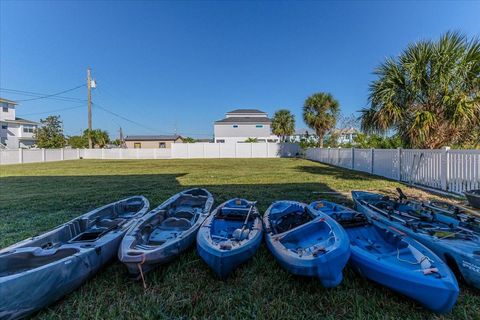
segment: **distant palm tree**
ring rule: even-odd
[[[250,137],[248,138],[243,142],[248,143],[257,143],[258,141],[258,139],[253,137]]]
[[[463,34],[447,32],[437,42],[425,41],[412,44],[397,58],[388,59],[374,71],[378,78],[370,84],[369,107],[362,110],[362,128],[368,132],[384,133],[392,130],[397,132],[406,147],[419,148],[437,148],[449,145],[466,143],[474,139],[473,134],[480,125],[480,43],[479,39],[468,40]]]
[[[306,99],[303,109],[303,115],[304,121],[311,129],[315,130],[319,140],[318,142],[320,147],[323,147],[323,142],[325,134],[330,130],[335,127],[336,121],[339,114],[340,108],[339,102],[329,93],[324,93],[322,92],[314,94]]]
[[[281,141],[285,143],[286,136],[294,135],[295,127],[295,119],[293,114],[289,110],[285,109],[282,109],[275,112],[272,122],[272,130],[273,134],[281,137]]]

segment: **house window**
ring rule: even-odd
[[[3,112],[7,113],[8,111],[8,107],[2,107]]]
[[[166,148],[166,143],[164,142],[159,142],[159,148]]]
[[[234,123],[233,128],[238,128],[238,126],[239,125],[235,124]]]
[[[263,128],[263,125],[262,124],[258,124],[257,123],[256,128]]]
[[[34,131],[34,127],[32,126],[23,126],[23,132],[26,133],[33,133]]]
[[[218,143],[225,143],[225,140],[223,139],[219,139],[215,141]]]
[[[8,125],[2,125],[2,127],[1,128],[5,130],[9,129],[8,128]]]
[[[135,150],[137,148],[141,148],[141,143],[139,142],[135,142],[134,145]]]

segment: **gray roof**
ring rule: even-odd
[[[1,122],[10,123],[24,124],[39,125],[39,123],[34,121],[29,120],[17,117],[16,116],[15,120],[1,120]]]
[[[0,102],[4,102],[10,104],[16,105],[18,104],[14,101],[3,98],[0,97]]]
[[[266,114],[266,113],[257,109],[237,109],[235,110],[233,110],[226,113],[228,114]]]
[[[125,141],[158,141],[156,140],[163,141],[174,141],[180,138],[183,138],[179,135],[137,135],[135,136],[127,136],[125,137]]]
[[[252,124],[258,124],[256,123],[263,124],[270,124],[272,120],[267,117],[231,117],[229,118],[225,118],[221,120],[215,121],[215,124],[231,124],[235,123]]]

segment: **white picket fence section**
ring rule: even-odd
[[[286,143],[186,143],[182,144],[172,144],[170,149],[57,149],[19,149],[15,150],[3,149],[0,150],[0,165],[9,164],[31,163],[83,159],[179,159],[210,158],[261,158],[292,157],[297,155],[300,151],[298,144]]]
[[[312,160],[354,170],[361,171],[393,179],[459,194],[472,189],[480,189],[480,150],[452,150],[445,148],[440,150],[420,149],[367,149],[345,148],[311,148],[306,151],[306,158]]]

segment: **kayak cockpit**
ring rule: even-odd
[[[270,210],[268,217],[270,225],[271,232],[274,234],[280,234],[286,232],[311,221],[316,217],[306,206],[300,203],[291,201],[281,201],[273,204]]]
[[[160,208],[151,216],[141,228],[138,233],[135,241],[132,246],[134,249],[150,250],[176,239],[195,225],[203,211],[209,198],[202,193],[192,191],[189,193],[184,193],[167,205]]]

